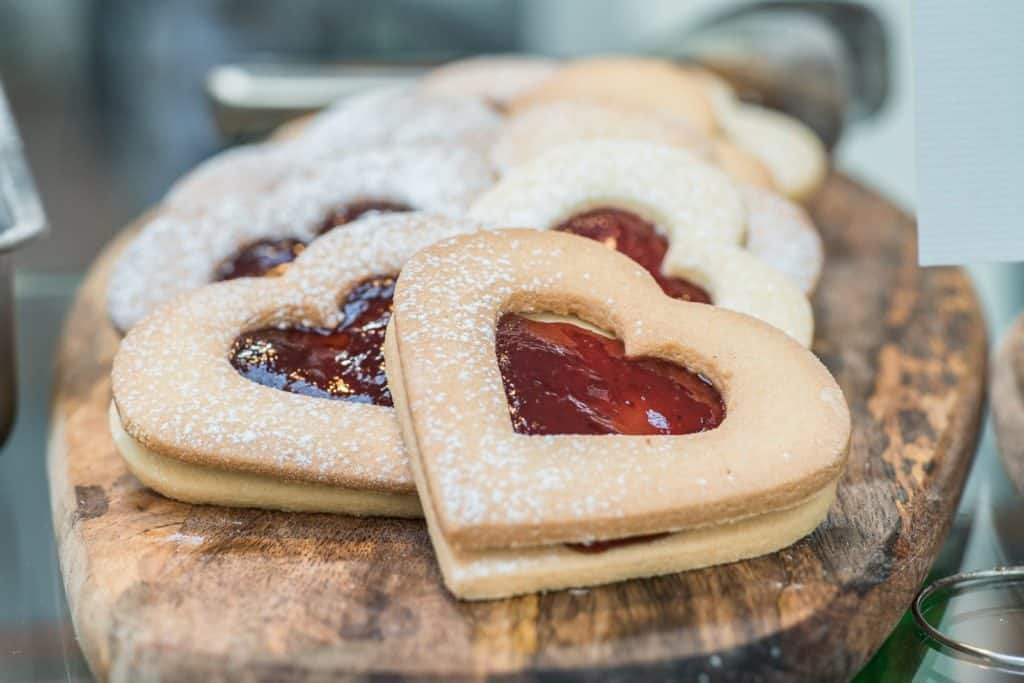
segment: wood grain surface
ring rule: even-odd
[[[117,456],[106,427],[110,363],[119,340],[106,319],[103,294],[116,243],[95,264],[76,301],[61,342],[49,461],[53,510],[67,594],[82,647],[99,679],[285,681],[415,678],[437,680],[772,680],[777,679],[840,680],[852,676],[883,641],[909,604],[948,529],[976,445],[986,374],[986,337],[978,301],[961,270],[916,268],[913,219],[841,175],[832,176],[810,207],[826,239],[828,262],[815,302],[818,332],[814,348],[837,377],[850,403],[854,424],[850,461],[829,519],[812,536],[774,555],[714,568],[584,590],[564,591],[485,603],[460,603],[444,590],[422,522],[192,506],[168,500],[142,487]]]
[[[1005,469],[1018,490],[1024,494],[1024,391],[1024,314],[1016,319],[1012,326],[1008,329],[995,352],[991,375],[992,411],[998,446]]]

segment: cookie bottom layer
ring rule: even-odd
[[[432,541],[447,587],[462,599],[492,599],[533,592],[590,586],[674,573],[742,560],[771,553],[791,545],[810,533],[825,519],[835,494],[834,483],[797,507],[733,523],[679,532],[660,538],[611,548],[597,553],[578,552],[563,545],[492,551],[460,551],[451,547],[432,524],[430,528]]]
[[[457,597],[469,600],[494,599],[535,592],[590,586],[680,572],[765,555],[789,546],[809,534],[824,520],[835,497],[837,482],[831,482],[804,501],[788,509],[763,514],[730,523],[677,532],[658,539],[618,546],[599,553],[578,552],[563,545],[554,545],[504,550],[464,551],[452,547],[441,533],[435,517],[417,447],[414,428],[406,400],[398,352],[390,326],[383,345],[389,372],[389,383],[419,492],[424,498],[423,510],[431,539],[446,586]]]
[[[115,405],[111,401],[109,421],[114,443],[134,475],[146,486],[167,497],[191,503],[279,510],[298,512],[320,512],[366,516],[421,517],[422,513],[417,496],[345,488],[313,483],[284,480],[258,474],[223,470],[188,463],[157,453],[142,446],[124,430]]]

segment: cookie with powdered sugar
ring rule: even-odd
[[[113,362],[110,423],[115,443],[132,471],[144,484],[167,496],[194,503],[370,515],[419,516],[420,510],[384,376],[381,348],[395,278],[410,255],[438,240],[481,228],[474,222],[418,213],[366,217],[313,243],[282,277],[234,280],[205,286],[160,307],[127,334]]]
[[[502,119],[481,98],[468,95],[447,96],[420,92],[413,88],[393,87],[374,90],[345,98],[314,116],[308,117],[294,126],[286,125],[286,132],[265,143],[249,145],[225,151],[202,163],[172,186],[163,202],[172,208],[196,209],[236,194],[255,196],[271,190],[294,171],[374,147],[412,145],[458,145],[489,149]]]
[[[496,55],[482,55],[450,62],[430,71],[420,80],[419,87],[422,92],[435,95],[456,96],[472,95],[482,98],[501,111],[512,100],[540,84],[554,73],[559,66],[556,60],[535,55],[517,54],[500,54]]]
[[[744,193],[722,171],[682,149],[645,142],[600,140],[562,145],[511,171],[473,203],[470,216],[497,225],[572,232],[595,239],[628,255],[648,269],[671,297],[713,304],[751,315],[780,328],[808,347],[813,339],[813,314],[806,296],[793,280],[755,253],[742,248],[751,222]],[[759,231],[771,231],[774,227],[762,216],[756,220]]]
[[[271,191],[257,196],[229,195],[200,209],[160,211],[144,225],[116,262],[108,289],[108,311],[117,328],[126,330],[162,302],[214,280],[279,273],[305,245],[322,233],[368,212],[418,210],[458,215],[494,180],[489,161],[475,148],[462,145],[411,145],[400,147],[370,149],[293,171]]]

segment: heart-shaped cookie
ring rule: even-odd
[[[636,109],[657,111],[683,118],[698,131],[709,135],[714,133],[717,126],[711,100],[701,80],[670,62],[647,58],[612,56],[605,56],[576,60],[565,64],[549,77],[511,102],[510,108],[513,113],[542,102],[571,99],[604,102]]]
[[[802,284],[816,279],[821,263],[820,241],[812,227],[776,210],[774,204],[764,201],[756,188],[741,191],[720,171],[682,149],[635,141],[594,140],[558,146],[531,162],[515,168],[472,204],[470,216],[497,225],[573,231],[597,239],[630,255],[652,272],[664,286],[671,279],[689,281],[707,292],[712,303],[757,317],[787,332],[805,346],[812,343],[813,319],[810,303],[795,282],[781,271],[785,268],[801,276]],[[753,243],[776,248],[761,252],[771,263],[738,246],[746,237],[748,225],[775,235]],[[784,241],[795,231],[820,248],[807,248],[804,239]],[[747,204],[757,211],[757,216],[748,216]],[[618,225],[595,228],[596,222]],[[795,250],[790,258],[786,249],[790,244]]]
[[[108,308],[115,325],[124,331],[165,300],[215,280],[247,275],[260,275],[294,259],[297,252],[324,231],[367,212],[386,210],[421,210],[460,216],[472,200],[495,179],[485,156],[471,147],[452,145],[424,145],[370,149],[307,167],[296,165],[288,179],[281,182],[263,196],[230,196],[195,211],[165,210],[150,219],[120,257],[114,268],[108,291]]]
[[[595,242],[567,234],[529,230],[502,230],[455,237],[422,250],[407,263],[397,288],[385,349],[388,377],[424,511],[447,584],[460,597],[487,597],[674,571],[769,552],[801,538],[825,517],[847,452],[851,420],[840,388],[819,361],[792,338],[753,318],[724,309],[672,300],[637,263]],[[680,436],[580,435],[524,435],[515,432],[495,347],[499,322],[506,314],[546,313],[576,317],[622,340],[625,356],[675,364],[706,379],[722,397],[725,417],[714,429]],[[600,556],[560,545],[615,541],[615,546]]]
[[[782,192],[793,199],[802,200],[812,195],[822,183],[828,170],[827,152],[815,132],[798,120],[781,112],[741,101],[732,87],[722,79],[703,69],[685,68],[686,72],[701,82],[713,107],[718,125],[726,138],[762,162],[772,175],[773,184]]]
[[[431,95],[452,96],[477,96],[490,103],[499,110],[503,110],[512,100],[540,84],[554,73],[558,63],[553,59],[535,55],[515,54],[496,54],[475,56],[450,62],[430,71],[419,82],[420,91]]]
[[[775,188],[770,173],[762,163],[727,140],[709,136],[697,130],[682,117],[651,110],[635,109],[607,103],[584,100],[554,100],[542,102],[519,111],[505,121],[492,149],[492,158],[497,168],[505,170],[529,161],[558,145],[578,141],[600,139],[639,140],[680,147],[714,163],[736,180],[770,189]]]
[[[191,502],[359,514],[419,516],[419,507],[392,408],[374,393],[382,379],[380,343],[389,314],[390,285],[409,256],[438,239],[478,229],[475,223],[415,213],[366,217],[311,244],[282,277],[241,279],[202,287],[160,307],[127,334],[113,362],[111,427],[116,444],[141,482],[166,495]],[[303,335],[315,343],[302,346]]]
[[[483,99],[469,96],[448,96],[421,92],[411,88],[383,88],[344,98],[322,112],[285,125],[287,130],[276,135],[272,141],[227,150],[202,163],[175,183],[164,198],[163,205],[168,208],[194,210],[217,204],[234,195],[252,198],[272,190],[296,169],[310,169],[322,162],[378,147],[434,145],[471,146],[483,152],[489,148],[501,122],[501,117],[490,109]]]

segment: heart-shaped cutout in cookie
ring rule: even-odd
[[[788,336],[755,319],[723,309],[666,298],[649,274],[633,261],[593,241],[557,232],[503,230],[448,239],[417,254],[406,266],[396,289],[393,317],[384,345],[389,379],[427,520],[455,549],[478,550],[617,538],[726,523],[799,505],[834,484],[846,455],[851,424],[842,394],[831,375],[812,354]],[[722,393],[727,418],[714,430],[680,436],[566,435],[524,436],[513,430],[495,348],[496,325],[503,314],[537,312],[575,316],[621,339],[628,358],[658,358],[704,376]]]
[[[658,359],[634,359],[626,357],[622,342],[568,322],[534,320],[513,313],[502,317],[497,326],[495,348],[514,430],[520,434],[628,434],[635,435],[688,434],[714,429],[725,418],[725,408],[720,394],[707,379],[686,369]]]
[[[776,221],[748,213],[747,204],[763,211],[765,204],[751,201],[724,173],[686,151],[638,141],[598,140],[561,145],[506,174],[499,183],[476,199],[470,212],[473,217],[499,226],[521,226],[544,230],[570,230],[596,239],[631,256],[653,274],[669,295],[696,300],[711,300],[715,305],[757,317],[783,330],[808,347],[813,339],[813,312],[804,294],[791,278],[741,246],[749,225],[774,228]],[[800,250],[801,262],[821,255]],[[777,250],[772,253],[777,262],[787,261]]]
[[[481,228],[479,224],[419,213],[368,216],[311,244],[282,277],[241,279],[204,286],[161,307],[129,332],[113,361],[111,431],[132,472],[145,484],[169,497],[199,503],[355,514],[419,516],[420,510],[382,369],[380,345],[388,320],[393,277],[414,252],[442,238]]]
[[[382,347],[384,335],[391,313],[392,299],[396,277],[391,275],[375,275],[358,282],[346,296],[341,306],[344,317],[334,328],[302,326],[277,326],[248,331],[237,339],[231,351],[231,364],[245,377],[260,384],[289,392],[322,398],[338,399],[385,406],[393,406],[385,375]]]
[[[662,267],[668,248],[668,239],[659,233],[652,223],[627,210],[613,207],[602,207],[588,210],[570,217],[552,229],[567,232],[595,240],[628,256],[649,271],[666,294],[674,298],[699,303],[711,303],[711,296],[706,290],[691,281],[664,273]]]

